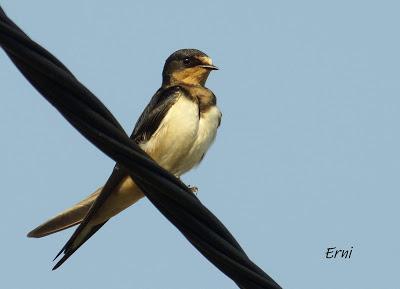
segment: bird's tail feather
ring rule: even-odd
[[[100,188],[86,198],[73,206],[63,211],[45,222],[31,231],[27,235],[28,237],[39,238],[52,234],[79,224],[83,220],[91,206],[101,191],[102,188]]]
[[[144,196],[143,194],[130,177],[126,177],[124,174],[120,175],[117,173],[109,178],[115,177],[119,184],[108,196],[101,193],[82,222],[70,238],[57,255],[54,260],[58,258],[62,254],[63,254],[60,260],[56,264],[53,269],[54,270],[61,266],[68,258],[90,238],[111,218],[139,200]],[[102,197],[104,197],[104,201],[96,208],[96,202],[100,202]],[[108,180],[105,186],[107,188]]]
[[[109,220],[107,220],[102,223],[89,227],[89,226],[85,228],[85,232],[82,232],[81,236],[84,236],[83,239],[77,239],[73,241],[74,245],[67,243],[60,251],[54,259],[53,261],[57,259],[63,252],[64,254],[62,257],[51,270],[55,270],[59,267],[77,250],[92,236]]]

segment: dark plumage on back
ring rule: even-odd
[[[170,108],[174,103],[179,94],[180,90],[180,86],[173,86],[166,89],[159,89],[153,97],[141,115],[136,124],[133,132],[131,138],[137,143],[145,142],[150,139],[150,138],[158,128],[162,120]]]

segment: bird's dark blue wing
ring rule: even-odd
[[[150,102],[144,110],[141,115],[136,124],[133,132],[130,139],[134,139],[136,143],[140,143],[149,140],[158,128],[163,119],[169,110],[176,101],[180,94],[183,93],[181,86],[173,86],[166,88],[160,88],[155,94],[152,98]]]

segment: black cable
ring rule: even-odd
[[[237,283],[240,288],[253,289],[263,288],[274,289],[281,288],[277,283],[249,259],[238,243],[226,228],[197,198],[181,181],[159,166],[127,136],[118,122],[105,106],[84,86],[71,73],[61,62],[42,47],[33,41],[15,24],[9,19],[0,6],[0,44],[12,61],[26,78],[79,132],[107,155],[116,161],[121,169],[127,170],[135,182],[147,197],[160,212],[179,229],[182,233],[204,256],[224,273]],[[112,189],[119,184],[112,181],[106,186]]]

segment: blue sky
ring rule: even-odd
[[[33,38],[53,53],[70,68],[81,81],[104,102],[130,133],[140,113],[160,84],[162,67],[167,56],[178,48],[198,48],[210,55],[221,70],[212,73],[206,85],[216,93],[223,117],[216,142],[199,168],[184,176],[184,181],[199,188],[198,196],[228,227],[252,259],[285,288],[345,289],[350,288],[394,288],[397,284],[400,235],[398,228],[399,213],[400,125],[400,41],[398,35],[400,4],[396,1],[260,1],[238,3],[173,1],[137,3],[130,1],[32,1],[2,0],[1,5],[12,19]],[[89,194],[104,182],[114,163],[85,140],[32,88],[1,51],[0,56],[0,107],[2,202],[0,217],[2,236],[0,287],[13,289],[30,288],[173,288],[177,289],[236,288],[234,283],[210,264],[184,238],[148,201],[144,200],[114,218],[57,271],[51,273],[52,259],[71,234],[71,230],[42,239],[27,239],[24,234],[44,220]],[[348,250],[353,245],[352,259],[325,259],[328,246]]]

